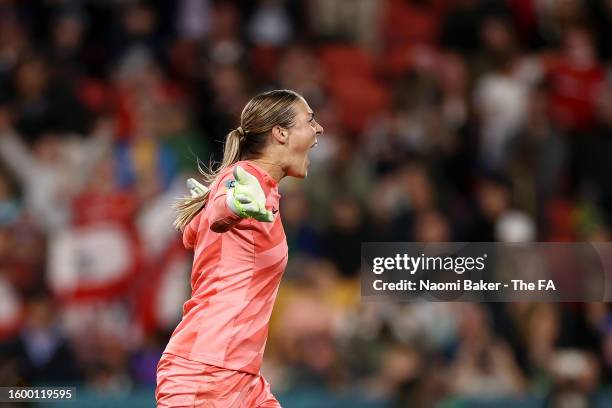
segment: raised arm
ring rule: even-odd
[[[249,218],[264,222],[272,222],[274,219],[272,212],[265,207],[266,201],[266,197],[258,179],[253,175],[246,171],[240,166],[235,166],[232,174],[221,180],[222,186],[218,189],[218,193],[213,197],[209,203],[210,207],[211,230],[215,232],[223,232],[227,231],[239,223],[242,219]]]
[[[28,183],[36,176],[38,169],[38,164],[28,149],[13,130],[5,130],[0,132],[0,156],[12,173],[23,183]]]

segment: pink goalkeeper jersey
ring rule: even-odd
[[[195,249],[195,253],[191,278],[192,297],[184,304],[182,320],[173,333],[165,352],[215,366],[257,374],[260,368],[267,338],[269,322],[281,278],[287,263],[288,249],[280,215],[276,214],[273,223],[260,222],[250,218],[241,219],[228,209],[226,203],[226,181],[233,178],[231,166],[212,184],[208,204],[186,227],[183,236],[185,247]],[[266,208],[278,212],[280,198],[277,181],[264,171],[247,160],[237,163],[257,178],[267,198]],[[222,234],[211,231],[211,225],[238,221],[232,228]]]

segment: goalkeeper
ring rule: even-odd
[[[241,115],[241,125],[227,135],[222,163],[215,172],[204,172],[204,185],[190,178],[188,185],[192,195],[179,201],[176,225],[183,233],[183,244],[195,252],[191,279],[192,297],[184,304],[182,320],[174,331],[158,365],[156,396],[158,407],[280,407],[279,403],[270,392],[270,386],[259,372],[267,337],[269,321],[281,278],[287,262],[288,249],[279,211],[278,183],[285,176],[304,178],[307,174],[309,163],[308,153],[323,132],[307,102],[297,93],[287,90],[276,90],[257,95],[246,105]]]

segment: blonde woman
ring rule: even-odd
[[[242,110],[240,126],[227,135],[222,163],[216,171],[204,174],[204,187],[194,184],[190,186],[195,195],[180,201],[176,226],[183,231],[184,246],[195,251],[191,280],[192,296],[183,306],[183,318],[174,332],[158,365],[156,396],[158,407],[280,407],[279,403],[270,392],[270,386],[259,372],[267,337],[269,319],[288,256],[286,239],[280,217],[278,183],[285,176],[303,178],[307,175],[309,163],[308,153],[323,132],[307,102],[298,94],[289,90],[275,90],[255,96]]]

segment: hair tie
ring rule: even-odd
[[[245,133],[242,127],[240,126],[236,129],[240,134],[241,136],[245,136]]]

